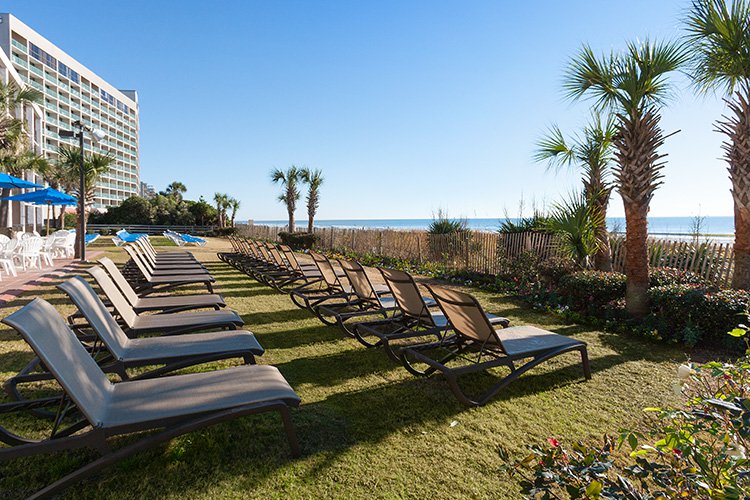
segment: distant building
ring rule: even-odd
[[[138,96],[135,90],[119,90],[107,82],[35,31],[10,14],[4,13],[0,15],[0,46],[21,82],[44,93],[44,102],[41,106],[42,114],[40,131],[34,130],[42,152],[49,158],[56,158],[59,146],[76,140],[59,138],[59,130],[72,130],[72,122],[79,120],[90,127],[103,130],[107,135],[99,144],[92,144],[90,138],[86,137],[86,152],[110,153],[116,158],[109,172],[102,176],[95,189],[94,207],[99,209],[119,205],[123,200],[140,192],[139,152],[139,121]]]
[[[140,196],[146,199],[150,199],[156,196],[156,192],[153,186],[148,184],[144,182],[140,182]]]
[[[36,105],[27,105],[22,110],[19,106],[15,111],[15,117],[23,120],[25,130],[28,136],[30,148],[37,154],[43,154],[43,107]],[[46,213],[46,207],[36,206],[12,201],[9,206],[8,220],[0,220],[0,227],[13,227],[17,229],[24,227],[34,228],[42,223]],[[24,87],[24,81],[14,67],[6,53],[0,50],[0,81],[7,85],[14,84],[19,89]],[[29,181],[39,184],[44,184],[44,179],[32,172],[27,172],[21,176]],[[12,194],[19,194],[25,190],[14,190]]]

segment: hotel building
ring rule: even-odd
[[[9,13],[1,13],[0,18],[0,46],[11,65],[10,72],[16,74],[21,81],[43,93],[45,101],[39,106],[42,112],[41,125],[34,133],[45,156],[56,159],[58,148],[63,144],[78,144],[76,139],[64,139],[59,136],[59,130],[73,130],[72,122],[78,120],[94,129],[100,129],[106,133],[105,139],[96,144],[87,136],[85,148],[87,152],[96,152],[113,156],[114,160],[108,173],[102,176],[95,189],[94,208],[101,209],[118,205],[125,199],[140,193],[138,96],[135,90],[119,90]]]

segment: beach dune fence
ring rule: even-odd
[[[494,232],[466,231],[454,234],[433,235],[423,230],[400,230],[356,228],[337,228],[328,227],[314,229],[319,238],[319,247],[324,250],[363,255],[367,254],[409,261],[420,264],[429,262],[441,265],[451,270],[495,275],[507,272],[509,263],[530,253],[543,261],[562,256],[557,235],[541,232],[499,233]],[[666,239],[649,238],[648,254],[650,267],[667,267],[695,273],[716,286],[728,286],[731,280],[734,254],[732,244],[706,241],[678,241]],[[278,233],[284,231],[283,227],[259,225],[238,225],[240,234],[247,237],[278,241]],[[624,272],[625,252],[624,237],[614,235],[610,240],[614,271]]]

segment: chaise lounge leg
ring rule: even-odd
[[[289,407],[281,407],[280,412],[283,424],[287,437],[291,451],[291,455],[295,458],[299,457],[301,453],[295,429],[291,421],[291,413]]]
[[[591,380],[592,376],[589,359],[586,346],[584,346],[580,349],[584,374],[584,375],[587,380]]]

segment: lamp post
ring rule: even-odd
[[[79,258],[82,263],[86,262],[85,237],[86,231],[85,208],[85,195],[86,191],[85,180],[85,155],[84,142],[85,132],[89,133],[96,144],[100,141],[107,135],[101,130],[92,128],[83,124],[80,120],[76,120],[71,125],[78,130],[59,130],[59,136],[65,138],[75,138],[79,139],[80,154],[79,179],[79,194],[78,198],[79,214],[79,222],[78,226],[79,236]]]

